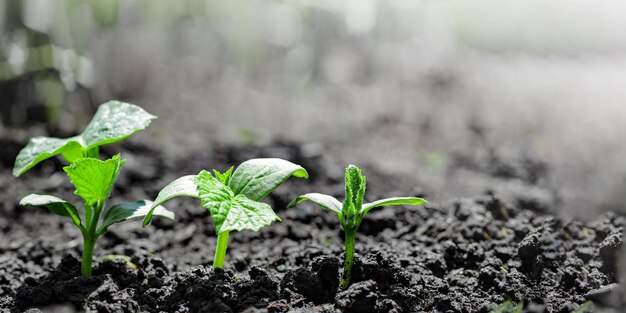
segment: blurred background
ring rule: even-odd
[[[521,177],[489,187],[526,191],[539,184],[544,197],[558,200],[560,212],[585,218],[607,210],[626,212],[626,1],[541,0],[490,0],[376,1],[372,0],[272,1],[172,1],[0,0],[0,134],[23,141],[37,134],[74,134],[84,127],[99,104],[111,99],[136,103],[160,118],[142,138],[165,152],[180,156],[219,143],[261,145],[280,140],[292,140],[335,159],[339,167],[349,163],[371,164],[391,174],[411,175],[435,191],[433,197],[445,198],[481,194],[491,175],[466,177],[465,172],[491,172],[495,163],[499,175]]]

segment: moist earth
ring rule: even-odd
[[[334,214],[305,203],[287,210],[286,204],[301,193],[318,192],[343,197],[343,172],[326,156],[295,142],[278,142],[264,146],[240,146],[220,145],[178,159],[138,143],[123,143],[103,148],[104,156],[120,151],[127,162],[112,194],[114,202],[155,197],[158,190],[177,177],[208,168],[222,170],[253,157],[281,157],[304,166],[310,173],[310,180],[290,179],[267,198],[282,220],[256,233],[247,231],[231,234],[225,270],[211,269],[216,238],[209,214],[194,199],[176,199],[165,204],[177,214],[175,222],[156,220],[144,229],[139,221],[115,225],[97,244],[95,255],[99,257],[92,277],[80,277],[80,233],[67,220],[39,209],[18,207],[19,199],[31,192],[48,193],[77,201],[70,185],[60,169],[63,165],[57,160],[48,160],[18,179],[11,177],[12,161],[23,143],[3,138],[0,168],[0,310],[11,312],[75,312],[490,312],[506,301],[523,302],[525,312],[572,312],[588,300],[594,301],[593,311],[618,312],[626,306],[617,293],[617,255],[622,245],[624,218],[611,213],[587,221],[559,218],[548,213],[559,202],[541,182],[548,170],[540,161],[527,158],[476,158],[461,155],[450,166],[491,178],[482,188],[485,192],[472,197],[434,201],[422,207],[382,208],[366,216],[357,236],[356,256],[351,285],[344,290],[338,289],[343,249],[343,233]],[[371,165],[361,165],[368,180],[367,200],[395,196],[420,196],[428,198],[433,188],[408,174],[401,177],[388,175]],[[519,180],[523,190],[512,194],[497,192],[496,185]]]

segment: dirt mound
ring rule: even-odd
[[[210,268],[216,239],[207,211],[191,199],[171,201],[167,206],[178,214],[175,222],[157,221],[144,230],[138,222],[113,227],[96,246],[96,256],[125,255],[131,259],[95,262],[94,277],[79,277],[80,236],[67,221],[40,210],[17,207],[18,199],[28,192],[43,191],[74,199],[64,177],[53,173],[60,165],[56,162],[47,162],[23,177],[14,180],[5,161],[0,169],[0,187],[5,188],[0,200],[0,226],[4,232],[0,244],[0,310],[23,311],[31,308],[95,312],[337,312],[489,312],[505,300],[523,301],[528,312],[570,312],[588,300],[594,300],[597,306],[620,307],[615,293],[617,252],[622,244],[624,217],[608,214],[589,222],[561,219],[549,214],[545,197],[533,199],[537,186],[522,199],[493,193],[429,204],[425,207],[380,209],[365,217],[357,238],[356,258],[351,285],[344,290],[338,289],[343,247],[343,234],[335,215],[306,204],[287,210],[285,204],[299,194],[316,191],[339,196],[343,194],[342,173],[329,172],[323,165],[323,156],[305,152],[298,143],[280,143],[256,148],[223,146],[189,155],[183,159],[173,159],[138,144],[117,145],[128,161],[113,195],[116,200],[154,197],[160,188],[173,179],[208,167],[220,169],[253,157],[282,157],[305,166],[312,176],[309,181],[291,180],[267,198],[283,221],[257,232],[232,233],[224,271]],[[371,167],[363,167],[370,183],[367,196],[373,199],[390,196],[429,196],[412,194],[411,177],[402,177],[403,184]],[[525,159],[521,165],[507,165],[508,170],[491,170],[494,180],[522,179],[532,185],[538,178],[532,175],[545,171],[524,170],[539,163]]]

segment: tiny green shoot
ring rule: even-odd
[[[132,104],[115,101],[110,101],[101,105],[92,119],[83,132],[79,135],[65,139],[41,136],[31,138],[28,143],[19,153],[16,159],[12,175],[18,177],[42,161],[60,154],[69,164],[83,157],[99,158],[99,147],[120,141],[142,130],[150,124],[156,117],[148,113],[141,108]]]
[[[377,207],[397,205],[420,205],[428,202],[422,198],[410,197],[400,197],[383,199],[369,203],[363,203],[366,183],[366,178],[361,173],[360,169],[353,165],[349,165],[345,173],[345,199],[343,203],[331,196],[317,193],[311,193],[300,196],[291,202],[287,207],[292,207],[306,200],[310,201],[325,209],[335,212],[339,218],[340,222],[345,233],[345,256],[343,272],[340,283],[340,287],[344,288],[349,285],[354,259],[354,245],[356,233],[361,223],[364,216],[371,210]]]
[[[489,312],[492,313],[521,313],[523,309],[524,303],[523,301],[519,301],[516,306],[513,301],[509,299],[499,305],[491,311]]]
[[[25,197],[20,201],[20,205],[25,206],[43,207],[58,215],[69,217],[73,223],[80,231],[83,237],[83,248],[81,264],[81,275],[86,276],[91,276],[93,255],[97,239],[105,233],[111,225],[135,218],[142,218],[149,212],[158,216],[169,219],[173,219],[175,214],[160,206],[153,208],[152,201],[144,200],[113,205],[104,212],[105,204],[121,169],[125,161],[118,154],[110,159],[103,161],[93,158],[82,158],[63,168],[76,189],[74,193],[83,199],[83,216],[80,215],[76,207],[71,203],[55,196],[34,194]]]
[[[290,177],[308,178],[308,174],[304,168],[288,161],[275,158],[265,158],[245,161],[233,172],[233,166],[222,174],[216,170],[211,173],[205,170],[196,175],[184,176],[173,181],[161,190],[152,204],[153,209],[173,198],[183,196],[196,198],[200,200],[202,206],[208,209],[213,220],[217,237],[217,243],[213,268],[223,268],[230,232],[246,230],[258,231],[262,228],[280,219],[269,205],[260,201]],[[152,216],[152,210],[144,219],[144,226],[148,224]]]
[[[594,302],[590,300],[585,302],[576,308],[572,313],[580,313],[591,312],[594,304]]]

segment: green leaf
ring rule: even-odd
[[[254,231],[259,231],[260,229],[269,225],[273,222],[281,220],[275,213],[269,204],[248,199],[246,196],[239,194],[233,200],[231,208],[222,225],[219,232],[230,231],[234,230],[241,231],[246,229]]]
[[[308,178],[308,174],[304,168],[288,161],[276,158],[264,158],[262,159],[253,159],[242,163],[234,172],[230,180],[229,186],[236,195],[241,194],[252,200],[257,201],[262,199],[285,181],[291,176],[302,178]]]
[[[48,195],[44,195],[32,194],[22,198],[19,205],[23,206],[44,207],[48,209],[52,212],[58,215],[70,217],[75,225],[81,227],[81,220],[78,212],[76,208],[70,203],[62,199]]]
[[[17,177],[21,175],[39,163],[47,159],[57,155],[62,154],[69,160],[75,160],[79,154],[82,158],[82,146],[80,142],[81,138],[78,136],[73,138],[64,139],[49,137],[35,137],[31,138],[26,146],[21,150],[16,158],[13,170],[13,175]]]
[[[100,106],[98,110],[82,134],[87,149],[120,141],[146,128],[156,116],[151,115],[141,108],[135,105],[118,101],[112,100]]]
[[[69,177],[72,183],[76,188],[75,194],[83,198],[87,205],[93,205],[100,201],[103,202],[107,199],[116,180],[121,168],[126,160],[121,160],[119,154],[108,160],[102,161],[92,158],[83,158],[78,160],[70,165],[63,168]]]
[[[229,185],[230,179],[231,176],[234,168],[234,166],[231,166],[226,172],[222,173],[214,169],[213,171],[215,175],[216,178],[225,185]]]
[[[239,231],[247,229],[257,231],[273,222],[280,219],[268,204],[251,200],[242,194],[236,195],[229,187],[225,185],[207,171],[201,171],[196,178],[196,183],[200,199],[203,207],[207,208],[210,212],[215,224],[217,234],[234,230]]]
[[[179,178],[175,180],[169,184],[160,191],[152,205],[152,209],[146,215],[143,221],[143,226],[149,224],[153,214],[153,209],[171,199],[177,197],[187,196],[190,197],[198,198],[198,193],[197,188],[195,183],[196,175],[188,175]]]
[[[390,198],[378,200],[373,202],[364,204],[360,212],[361,215],[365,215],[372,209],[378,207],[388,206],[405,205],[411,205],[415,206],[427,203],[425,199],[414,197],[393,197],[395,198]]]
[[[136,218],[144,217],[150,212],[152,211],[153,215],[172,220],[174,219],[175,215],[174,213],[159,205],[152,210],[153,202],[148,200],[138,200],[138,201],[120,204],[117,204],[109,208],[105,215],[101,226],[97,233],[100,235],[105,232],[110,225]]]
[[[287,207],[290,208],[295,206],[302,202],[307,200],[312,202],[323,208],[334,212],[341,215],[342,206],[341,202],[335,198],[331,196],[323,194],[317,193],[307,193],[309,194],[302,195],[297,198],[289,203]]]
[[[358,215],[363,203],[366,181],[366,177],[362,175],[360,169],[354,165],[350,165],[346,168],[345,175],[345,197],[343,205],[343,213],[345,218],[350,221],[356,222]],[[359,225],[351,225],[355,227]]]
[[[116,142],[122,140],[147,127],[155,117],[137,106],[117,101],[110,101],[101,105],[89,124],[81,135],[65,139],[49,137],[33,137],[19,153],[16,159],[13,171],[13,176],[19,176],[42,161],[60,154],[70,163],[87,156],[92,156],[99,146]]]
[[[203,207],[209,209],[211,216],[214,221],[217,233],[219,234],[222,226],[227,217],[231,207],[234,194],[232,190],[221,182],[207,171],[203,170],[196,176],[195,183],[201,203]]]

